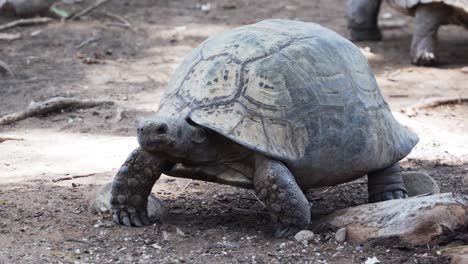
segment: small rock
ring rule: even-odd
[[[197,3],[196,8],[202,10],[200,11],[206,12],[208,13],[211,9],[211,4],[209,3],[205,3],[207,4],[198,4]]]
[[[169,241],[170,239],[169,235],[166,231],[162,231],[162,237],[164,241]]]
[[[161,249],[163,248],[156,243],[152,244],[150,246],[156,249]]]
[[[294,237],[296,241],[310,241],[314,239],[315,235],[312,231],[308,230],[303,230],[299,232],[298,232]]]
[[[223,246],[227,248],[240,248],[240,243],[238,242],[233,242],[225,241],[222,243],[222,247]]]
[[[176,233],[181,236],[185,236],[185,233],[178,227],[176,227]]]
[[[462,67],[461,70],[463,73],[467,73],[468,75],[468,66],[464,66],[466,67]]]
[[[368,258],[365,262],[365,264],[373,264],[380,263],[380,262],[375,256],[371,258],[369,256]]]
[[[389,19],[393,17],[394,16],[390,13],[386,12],[387,13],[384,13],[380,16],[384,19]]]
[[[346,240],[346,228],[343,227],[343,228],[338,229],[335,234],[335,238],[337,242],[342,243]]]

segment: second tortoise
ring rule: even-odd
[[[440,26],[450,24],[463,26],[468,29],[468,0],[387,0],[386,2],[397,10],[409,15],[414,16],[413,32],[410,51],[411,62],[416,65],[429,66],[436,65],[439,61],[439,57],[437,47],[437,34]],[[351,38],[356,41],[365,40],[378,40],[382,39],[382,35],[378,25],[378,16],[382,0],[348,0],[347,14],[348,18],[348,27],[350,31]]]

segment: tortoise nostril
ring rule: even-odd
[[[158,126],[156,132],[158,134],[165,134],[167,132],[168,128],[169,127],[165,124],[162,124]]]
[[[138,127],[137,130],[137,132],[141,133],[145,131],[144,130],[142,127]]]

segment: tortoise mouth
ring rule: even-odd
[[[175,140],[171,140],[166,138],[153,138],[149,139],[145,138],[140,138],[139,136],[138,140],[140,147],[145,150],[151,152],[171,152],[169,151],[176,149]]]

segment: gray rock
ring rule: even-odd
[[[298,232],[294,237],[296,241],[310,241],[314,239],[315,238],[315,234],[312,231],[308,230],[302,230]]]
[[[341,228],[337,230],[335,234],[335,238],[337,242],[342,243],[346,240],[346,228]]]
[[[425,194],[431,195],[440,193],[440,189],[438,185],[433,178],[425,173],[415,172],[403,172],[402,175],[409,197]]]

